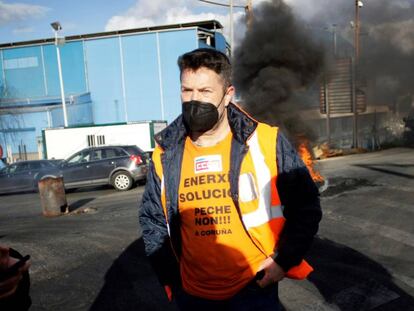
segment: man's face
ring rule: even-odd
[[[222,78],[214,71],[204,67],[202,67],[195,71],[188,69],[183,71],[181,77],[181,98],[182,102],[194,100],[211,103],[219,108],[219,114],[221,114],[224,109],[229,103],[234,92],[234,88],[232,86],[225,88],[225,84]],[[223,101],[225,105],[219,105]]]

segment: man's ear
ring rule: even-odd
[[[228,105],[231,101],[235,93],[235,87],[232,85],[230,85],[227,89],[225,97],[225,106],[227,107]]]

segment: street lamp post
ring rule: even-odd
[[[58,36],[58,33],[62,28],[61,24],[57,21],[52,23],[51,24],[52,29],[53,28],[55,36],[55,43],[57,54],[58,69],[60,85],[61,96],[62,106],[64,121],[64,127],[68,127],[68,121],[67,114],[65,97],[64,88],[63,78],[62,71],[60,53],[60,45],[63,45],[65,40],[63,40],[65,39]]]
[[[356,62],[358,63],[360,52],[360,44],[359,40],[360,32],[360,8],[364,7],[363,6],[363,2],[359,0],[355,0],[355,21],[354,36],[355,56]]]
[[[246,24],[248,29],[250,29],[252,23],[253,15],[253,9],[252,0],[248,0],[245,8],[246,16]]]
[[[335,59],[337,55],[337,32],[336,30],[337,24],[332,24],[332,28],[333,42],[333,53]]]
[[[233,16],[233,0],[231,0],[229,1],[230,17],[229,15],[230,21],[230,34],[231,48],[233,51],[234,45],[234,33]]]
[[[360,50],[359,44],[360,26],[360,15],[359,11],[363,6],[363,2],[359,0],[354,0],[355,6],[355,10],[354,33],[354,49],[353,72],[353,130],[353,147],[357,149],[359,145],[358,128],[358,107],[357,103],[358,97],[357,98],[358,78],[358,73]]]

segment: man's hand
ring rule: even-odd
[[[19,283],[22,278],[24,272],[28,271],[30,266],[30,262],[26,262],[24,266],[20,268],[16,274],[5,280],[0,283],[0,299],[7,297],[15,293],[17,289]],[[0,246],[0,272],[10,267],[18,261],[18,259],[9,256],[9,248],[7,247]]]
[[[285,273],[281,267],[270,257],[268,257],[262,264],[259,270],[263,270],[265,272],[264,277],[260,280],[256,281],[259,286],[263,288],[271,284],[278,282],[284,278],[285,274]]]

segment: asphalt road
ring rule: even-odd
[[[160,310],[169,307],[164,296],[144,255],[143,246],[137,222],[137,203],[145,189],[141,186],[127,192],[118,192],[111,188],[85,189],[67,194],[67,199],[71,213],[63,216],[51,218],[43,217],[39,194],[33,193],[0,196],[0,243],[12,246],[24,254],[30,254],[32,259],[31,276],[31,294],[33,302],[31,310],[100,310]]]
[[[414,149],[391,149],[385,151],[334,158],[322,161],[318,164],[324,177],[328,180],[329,187],[322,193],[321,200],[324,215],[317,238],[309,255],[309,261],[316,269],[307,282],[283,282],[281,296],[288,310],[414,310],[414,153]]]
[[[329,186],[322,194],[321,199],[324,215],[318,236],[307,259],[316,270],[307,281],[283,280],[280,285],[280,297],[285,309],[294,311],[317,310],[414,310],[414,149],[391,149],[385,151],[334,158],[321,161],[317,164]],[[66,194],[71,214],[52,218],[43,217],[38,193],[30,193],[0,196],[0,243],[12,246],[21,252],[33,256],[31,269],[33,310],[176,310],[175,306],[168,304],[143,253],[143,246],[137,222],[137,203],[140,199],[144,188],[138,187],[123,194],[110,188],[87,189]]]

